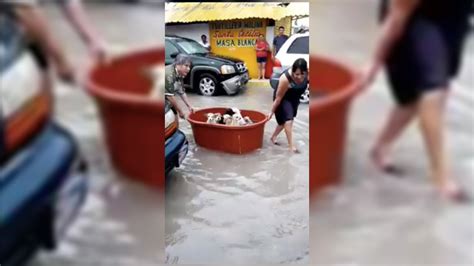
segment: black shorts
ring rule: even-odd
[[[277,108],[275,112],[275,117],[278,124],[279,125],[283,125],[285,122],[293,120],[296,117],[299,104],[299,101],[298,103],[289,101],[290,100],[283,99],[280,104]]]
[[[408,24],[405,32],[401,39],[395,46],[387,61],[386,67],[388,78],[393,96],[399,105],[408,105],[416,102],[424,92],[442,88],[447,88],[451,79],[457,74],[461,62],[462,48],[467,29],[462,23],[454,24],[443,24],[426,19],[416,17]]]
[[[257,63],[266,63],[267,61],[267,57],[257,57]]]

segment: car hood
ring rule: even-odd
[[[210,53],[210,54],[205,55],[205,57],[210,59],[218,61],[224,64],[234,64],[239,62],[243,62],[243,60],[231,57],[230,57],[219,55],[214,54]]]

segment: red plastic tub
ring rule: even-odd
[[[235,154],[243,154],[251,152],[262,147],[264,131],[264,126],[267,121],[267,116],[261,112],[249,110],[240,110],[243,117],[247,116],[255,123],[247,126],[231,126],[216,124],[211,124],[207,123],[207,113],[219,113],[223,114],[227,108],[220,107],[201,109],[192,114],[189,115],[188,120],[191,124],[195,141],[197,145],[210,149]]]
[[[341,181],[345,148],[346,136],[348,125],[348,116],[351,103],[359,90],[356,82],[358,77],[354,71],[348,67],[342,64],[327,58],[311,55],[310,58],[310,63],[312,71],[310,72],[311,90],[311,95],[321,95],[323,96],[311,98],[310,105],[310,194],[314,194],[327,185],[336,184]]]
[[[147,95],[152,87],[152,82],[145,74],[146,69],[157,64],[164,64],[164,48],[159,48],[140,51],[123,56],[106,65],[95,65],[89,70],[86,85],[87,90],[93,95],[99,109],[106,143],[110,153],[112,163],[119,172],[126,176],[156,187],[163,188],[165,182],[164,153],[164,102],[150,99]]]

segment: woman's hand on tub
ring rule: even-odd
[[[104,42],[93,42],[95,43],[91,43],[88,47],[88,51],[92,59],[102,64],[110,62],[111,58],[111,53],[108,48],[107,44]]]
[[[374,62],[368,65],[360,72],[359,77],[360,77],[358,81],[357,80],[357,85],[361,91],[364,91],[370,87],[373,83],[375,79],[380,68],[379,64]]]
[[[112,62],[114,58],[118,57],[127,53],[129,51],[126,47],[119,44],[114,44],[103,42],[89,46],[89,53],[92,59],[93,59],[97,62],[103,64],[108,64]]]
[[[267,116],[267,121],[268,121],[272,118],[274,113],[272,112],[270,112]]]

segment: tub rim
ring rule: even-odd
[[[328,108],[346,102],[351,102],[355,96],[361,92],[362,88],[358,82],[361,78],[362,74],[353,67],[342,63],[342,62],[337,59],[332,59],[331,57],[318,55],[314,54],[310,54],[310,64],[316,60],[324,62],[345,70],[348,72],[351,81],[346,85],[342,86],[339,92],[333,93],[329,96],[318,99],[310,99],[310,108],[311,112],[318,113],[323,112]]]
[[[248,111],[257,112],[265,116],[266,118],[258,122],[254,123],[250,125],[238,126],[233,126],[217,124],[210,124],[206,122],[203,122],[195,120],[190,118],[190,116],[187,117],[187,121],[192,125],[198,125],[207,127],[212,128],[228,129],[233,130],[243,130],[252,129],[260,126],[265,124],[265,123],[269,121],[268,117],[263,113],[259,111],[255,110],[243,109],[238,109],[242,112],[243,111]],[[222,107],[219,106],[215,107],[208,107],[200,109],[199,109],[195,112],[200,112],[204,110],[220,108],[225,109],[229,108],[227,107]]]
[[[86,64],[85,71],[85,77],[83,80],[82,85],[86,90],[89,93],[97,99],[103,101],[117,105],[124,105],[142,108],[146,108],[155,110],[162,105],[164,105],[164,94],[163,97],[163,103],[159,100],[150,98],[145,96],[126,92],[118,92],[105,86],[100,85],[92,79],[93,74],[101,64],[96,60],[91,60]],[[147,46],[126,51],[115,57],[109,62],[105,63],[105,67],[117,60],[122,60],[142,54],[155,52],[156,53],[164,54],[165,50],[164,46],[158,46]],[[160,60],[160,64],[165,62],[165,56]]]

